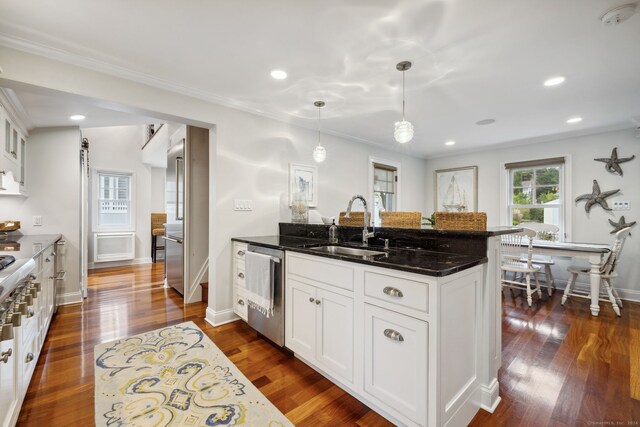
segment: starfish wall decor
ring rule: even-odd
[[[614,234],[621,230],[625,228],[630,227],[636,224],[636,221],[631,221],[633,222],[627,223],[625,221],[625,217],[621,216],[618,222],[613,221],[610,219],[608,220],[610,224],[614,227],[613,231],[610,232],[610,234]]]
[[[617,147],[615,147],[612,151],[610,158],[596,158],[593,160],[605,163],[605,168],[608,172],[612,173],[616,173],[622,176],[623,172],[620,166],[620,163],[628,162],[634,159],[635,155],[625,158],[618,158]]]
[[[596,204],[600,205],[604,209],[608,211],[612,210],[608,205],[605,199],[610,196],[619,192],[621,190],[619,189],[603,192],[602,193],[598,184],[597,180],[593,180],[593,186],[591,194],[585,194],[578,196],[575,200],[576,203],[580,201],[586,201],[585,207],[585,211],[589,213],[592,206]]]

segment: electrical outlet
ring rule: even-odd
[[[252,211],[252,200],[234,199],[234,210],[237,211]]]
[[[34,215],[33,218],[33,226],[42,226],[42,216],[38,215]]]
[[[630,202],[628,201],[614,201],[613,204],[613,210],[619,211],[626,210],[630,210]]]

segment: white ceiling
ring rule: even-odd
[[[4,0],[0,1],[0,43],[11,46],[35,44],[62,51],[71,60],[81,58],[90,66],[244,109],[314,127],[317,113],[312,101],[325,99],[322,127],[326,131],[397,148],[393,140],[393,123],[401,117],[401,73],[395,70],[395,63],[410,59],[415,65],[406,75],[407,118],[417,127],[414,140],[405,151],[422,156],[434,156],[512,141],[544,139],[552,135],[593,132],[607,128],[632,127],[630,118],[640,116],[640,17],[638,13],[619,26],[603,27],[599,18],[607,9],[624,4],[628,0],[457,0],[437,1],[415,0],[331,0],[319,1],[287,0],[197,1],[113,0],[108,2],[72,0],[45,1]],[[554,75],[567,76],[566,84],[545,89],[541,82]],[[284,68],[290,76],[284,81],[273,80],[268,73],[274,68]],[[568,125],[564,121],[575,114],[584,118],[580,124]],[[497,119],[494,125],[478,126],[474,122],[488,118]],[[27,110],[39,102],[21,98]],[[45,122],[47,114],[43,110],[32,119]],[[458,142],[452,147],[443,146],[449,138]]]

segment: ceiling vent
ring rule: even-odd
[[[612,26],[617,25],[625,21],[631,17],[636,11],[636,3],[631,3],[633,4],[628,4],[611,9],[602,15],[601,19],[602,23],[606,26]]]

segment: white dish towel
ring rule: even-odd
[[[247,251],[245,254],[245,271],[246,279],[247,299],[249,307],[259,311],[268,318],[273,314],[274,299],[273,276],[271,256],[261,254]]]

